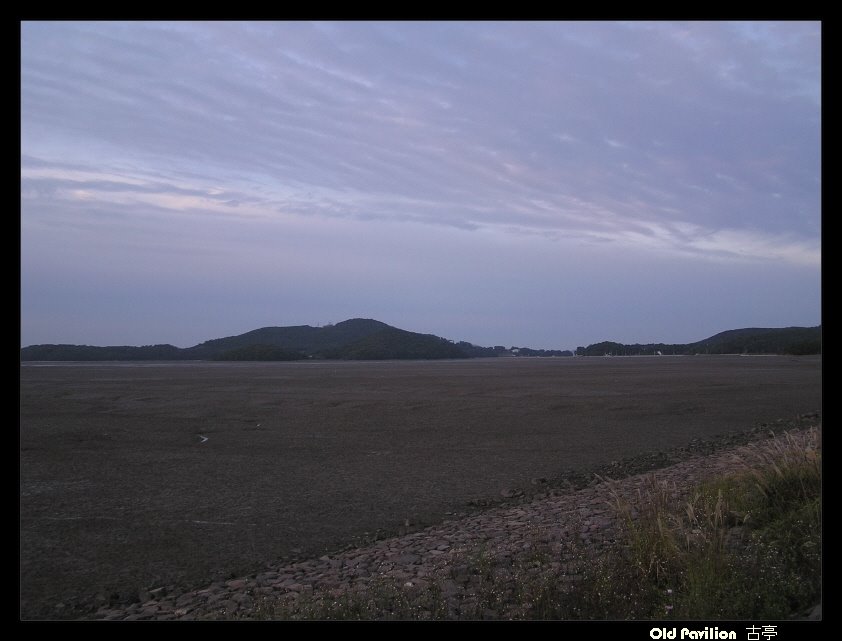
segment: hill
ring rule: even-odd
[[[368,336],[341,347],[324,351],[323,355],[328,358],[351,360],[425,359],[457,359],[469,357],[464,351],[446,339],[433,335],[415,333],[387,326]]]
[[[323,327],[301,326],[265,327],[238,335],[206,341],[195,346],[182,349],[169,344],[145,346],[32,345],[21,349],[21,361],[235,360],[240,361],[280,361],[305,359],[381,360],[386,359],[443,359],[512,356],[572,356],[573,352],[566,350],[535,350],[528,348],[480,347],[464,341],[458,343],[430,334],[421,334],[393,327],[377,320],[356,318]],[[822,334],[820,325],[815,327],[749,328],[725,331],[703,340],[688,344],[629,344],[607,341],[576,348],[576,356],[587,356],[680,355],[705,354],[820,354],[822,350]]]
[[[809,328],[799,327],[777,328],[749,328],[725,331],[693,344],[692,348],[698,353],[709,353],[713,354],[732,353],[766,354],[770,353],[799,354],[816,354],[821,353],[822,336],[821,326]]]
[[[607,341],[578,348],[577,355],[596,356],[652,355],[659,353],[666,355],[722,354],[790,354],[795,355],[820,354],[822,349],[822,329],[820,325],[815,327],[764,328],[748,328],[726,331],[694,343],[686,344],[667,344],[661,343],[639,344],[626,344]]]
[[[184,350],[168,344],[147,346],[111,346],[105,347],[81,345],[57,344],[32,345],[21,349],[21,361],[123,361],[146,360],[175,360],[182,359]]]
[[[184,350],[186,358],[202,360],[209,359],[217,359],[221,354],[255,345],[266,345],[301,352],[307,356],[324,357],[325,352],[343,349],[349,345],[391,327],[379,321],[368,319],[351,319],[336,324],[322,327],[302,326],[276,327],[266,327],[235,336],[211,340]]]
[[[396,328],[372,319],[350,319],[337,324],[320,327],[305,326],[265,327],[239,335],[206,341],[193,347],[181,349],[170,345],[162,345],[135,347],[123,346],[102,347],[82,345],[36,345],[21,348],[21,361],[211,360],[242,361],[282,361],[309,358],[323,358],[355,360],[412,359],[438,359],[469,358],[466,351],[448,340],[431,334],[421,334]]]

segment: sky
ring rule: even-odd
[[[742,327],[814,326],[821,323],[821,22],[42,22],[21,22],[21,345],[60,343],[102,345],[194,344],[267,326],[321,325],[371,317],[399,328],[487,346],[571,349],[602,341],[687,343]]]

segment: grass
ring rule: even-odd
[[[770,446],[740,461],[736,473],[704,483],[682,500],[666,484],[654,484],[637,503],[641,508],[635,519],[633,507],[618,500],[617,509],[623,518],[619,544],[589,566],[579,589],[572,595],[575,618],[622,619],[734,619],[761,618],[784,619],[810,608],[821,600],[821,457],[820,430],[813,428],[802,442],[787,434],[770,441]]]
[[[619,519],[615,541],[596,554],[593,547],[571,541],[561,553],[536,537],[527,554],[499,560],[482,547],[455,560],[448,572],[420,585],[395,583],[384,576],[344,593],[296,596],[284,602],[264,602],[254,614],[257,618],[292,619],[428,620],[433,619],[568,619],[591,620],[785,619],[803,613],[821,601],[821,428],[812,428],[799,439],[788,433],[772,438],[765,446],[735,462],[735,472],[701,484],[683,495],[672,485],[654,480],[630,503],[614,492],[613,507]]]

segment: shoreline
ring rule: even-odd
[[[161,586],[142,595],[138,602],[125,605],[103,605],[80,620],[243,620],[268,618],[266,607],[295,603],[298,599],[338,598],[347,592],[386,582],[402,587],[410,600],[432,584],[442,585],[444,599],[456,612],[471,592],[473,578],[465,561],[479,554],[502,566],[542,545],[558,554],[554,563],[566,564],[565,552],[572,540],[596,550],[612,540],[616,520],[610,505],[618,497],[631,501],[653,483],[668,483],[679,495],[705,479],[728,474],[740,461],[769,445],[771,434],[803,439],[814,426],[809,418],[733,433],[706,440],[696,439],[683,448],[602,466],[603,475],[594,470],[542,481],[537,489],[511,489],[512,495],[429,527],[382,538],[315,558],[267,563],[262,571],[189,590]],[[633,471],[652,463],[665,465],[642,471]],[[576,567],[565,569],[575,578]],[[623,470],[632,472],[622,477]]]

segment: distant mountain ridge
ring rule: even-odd
[[[210,340],[189,348],[180,348],[170,345],[159,345],[138,347],[126,346],[101,347],[72,345],[37,345],[21,348],[21,361],[97,361],[120,360],[224,360],[267,361],[298,360],[309,358],[352,360],[417,359],[440,359],[469,358],[469,353],[449,340],[430,334],[422,334],[399,329],[375,320],[357,318],[322,327],[303,326],[265,327],[239,335]]]
[[[481,347],[463,341],[458,343],[430,334],[422,334],[397,328],[376,320],[356,318],[323,327],[297,326],[260,328],[240,335],[209,340],[189,348],[179,348],[169,344],[146,346],[31,345],[21,349],[21,361],[214,360],[257,361],[277,361],[311,359],[368,360],[413,359],[417,360],[509,356],[573,356],[574,352],[565,350],[534,350],[529,348]],[[630,345],[608,341],[577,348],[576,356],[681,354],[821,354],[821,325],[816,327],[750,328],[725,331],[698,342],[689,344],[670,344],[658,343]]]
[[[776,329],[766,328],[750,328],[725,331],[692,345],[697,349],[705,348],[711,353],[772,353],[782,350],[786,353],[820,353],[822,337],[821,325],[812,328],[798,327],[792,327]]]
[[[586,348],[577,348],[577,354],[585,356],[598,356],[651,355],[660,353],[664,355],[723,354],[786,354],[797,355],[820,354],[822,350],[822,325],[812,327],[762,328],[748,328],[725,331],[697,342],[688,344],[667,344],[661,343],[639,344],[623,344],[608,341],[591,345]]]
[[[395,329],[380,321],[356,318],[323,327],[301,326],[277,327],[266,327],[235,336],[210,340],[185,350],[188,358],[199,359],[214,358],[227,351],[258,344],[275,346],[300,352],[307,356],[320,354],[326,351],[336,352],[349,345],[387,329]]]

